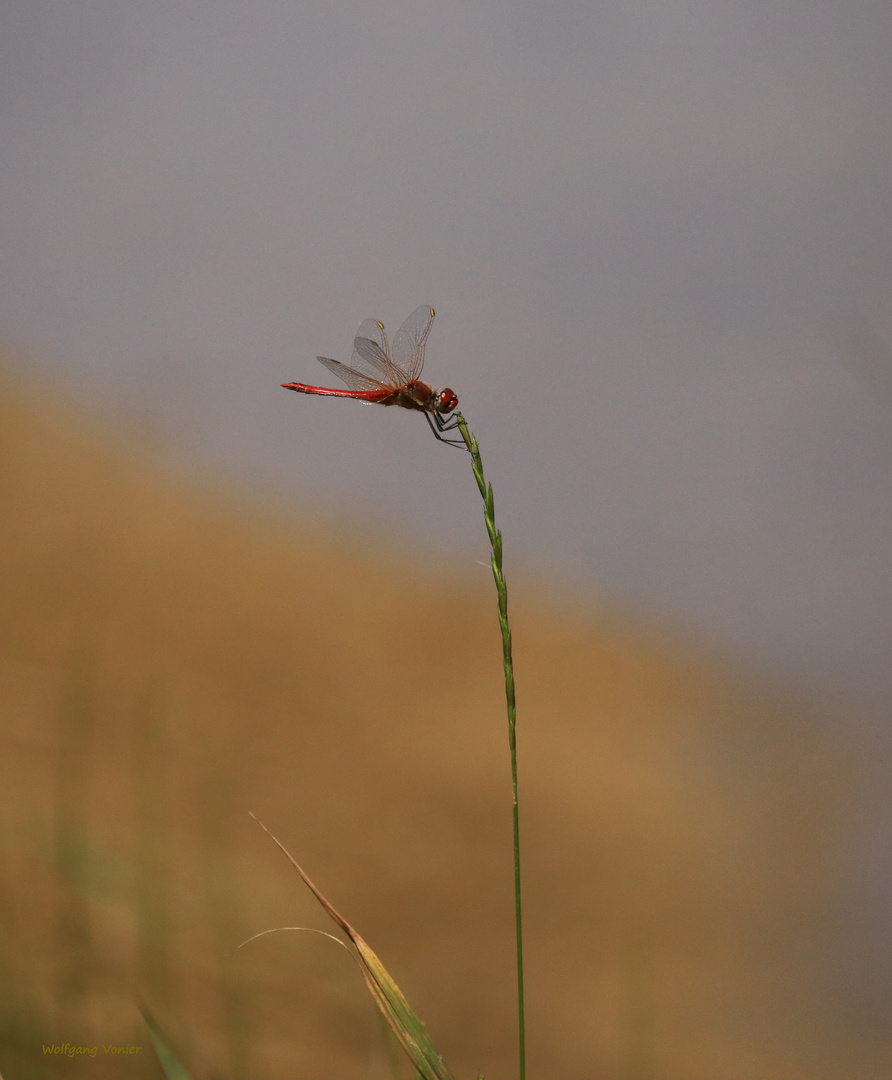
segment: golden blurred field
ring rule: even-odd
[[[479,568],[429,564],[379,540],[176,481],[120,435],[104,435],[67,407],[5,377],[0,386],[0,1068],[3,1077],[160,1077],[136,1004],[143,1002],[160,1021],[198,1078],[410,1078],[411,1071],[389,1044],[356,968],[343,951],[316,934],[276,933],[236,949],[251,934],[275,926],[330,926],[287,863],[247,814],[252,810],[279,836],[329,898],[375,949],[421,1015],[457,1078],[516,1076],[509,785],[499,641],[491,579]],[[792,1080],[892,1076],[892,1044],[843,1015],[827,983],[828,947],[835,933],[833,896],[859,762],[827,736],[814,706],[754,681],[662,631],[560,601],[512,573],[510,535],[506,547],[518,685],[530,1077],[620,1080]],[[45,1057],[42,1044],[99,1045],[97,1059]],[[128,1057],[102,1055],[104,1044],[143,1046]],[[469,508],[481,513],[469,468]]]

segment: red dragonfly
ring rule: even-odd
[[[296,383],[281,384],[285,388],[307,394],[348,398],[387,406],[394,405],[422,412],[438,440],[453,445],[464,446],[463,440],[447,438],[445,434],[457,428],[456,418],[450,415],[458,406],[458,398],[451,389],[436,391],[419,379],[423,367],[425,347],[435,313],[431,307],[421,306],[411,313],[395,335],[391,352],[383,322],[368,318],[360,324],[355,340],[351,366],[326,357],[317,356],[317,360],[345,382],[349,389],[335,389]]]

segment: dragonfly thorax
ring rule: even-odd
[[[458,406],[458,399],[454,392],[448,388],[441,391],[434,390],[428,385],[417,379],[408,383],[405,387],[397,388],[391,401],[383,402],[387,404],[398,404],[408,408],[444,415],[453,411]]]

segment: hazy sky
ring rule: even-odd
[[[854,716],[892,706],[892,12],[889,0],[662,0],[658,3],[359,0],[5,0],[0,18],[0,336],[34,350],[36,367],[154,426],[177,452],[292,499],[407,524],[436,549],[486,559],[478,500],[466,458],[434,442],[420,416],[285,393],[281,381],[332,381],[315,354],[348,360],[359,319],[381,317],[392,331],[420,303],[437,308],[425,374],[435,386],[451,385],[482,445],[506,539],[507,561],[625,599],[850,698]]]

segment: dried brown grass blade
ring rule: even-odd
[[[368,989],[403,1049],[424,1080],[455,1080],[428,1036],[423,1023],[409,1005],[406,999],[377,956],[364,940],[331,905],[284,846],[253,813],[254,819],[285,855],[331,919],[348,937],[355,950],[354,954],[359,964]]]

